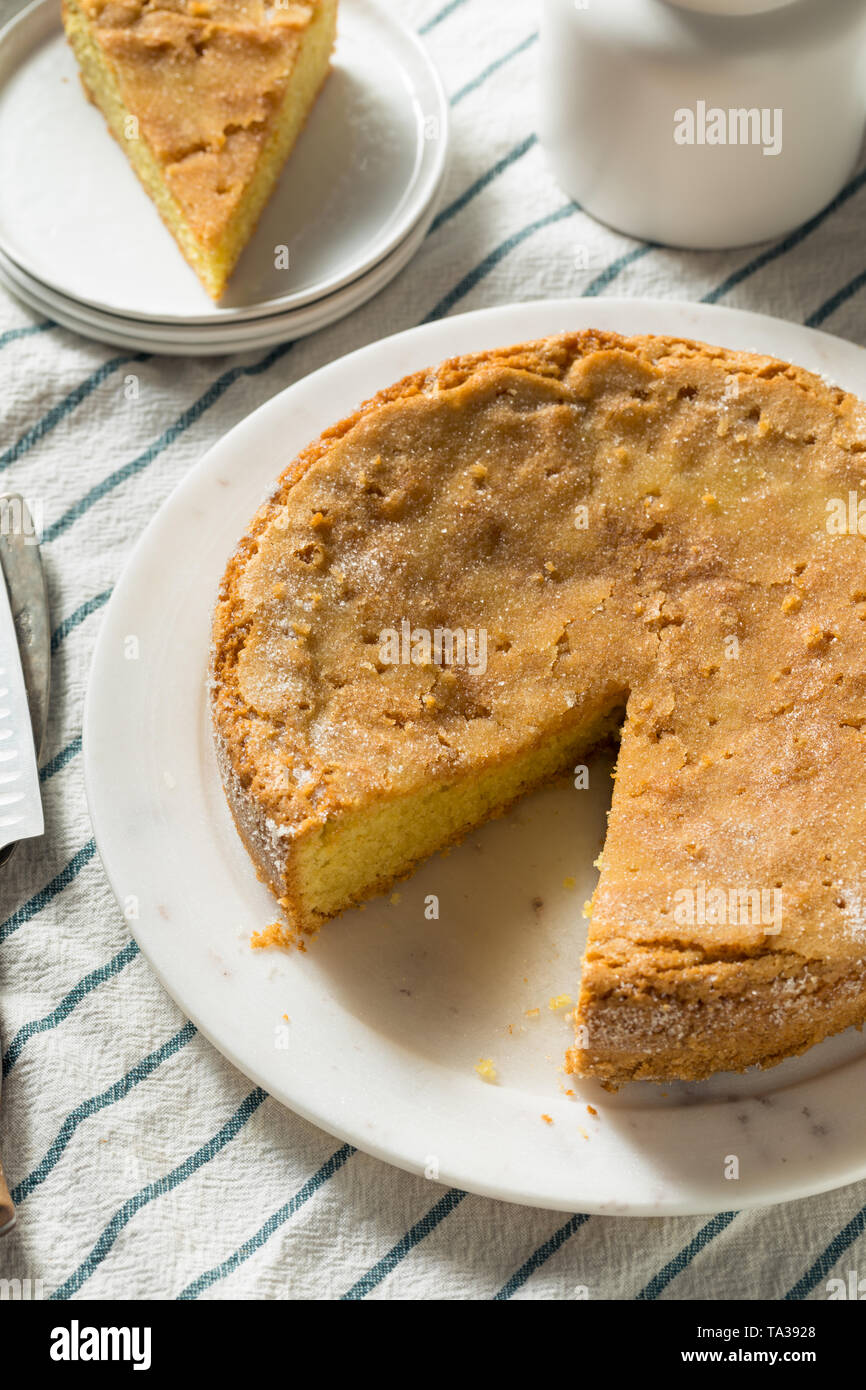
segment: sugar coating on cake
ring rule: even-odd
[[[268,5],[264,0],[63,0],[64,23],[88,94],[101,111],[178,244],[210,294],[218,299],[300,132],[328,71],[335,33],[337,0],[301,0]]]
[[[866,724],[866,553],[859,529],[831,523],[866,487],[866,408],[856,399],[789,364],[681,340],[585,332],[456,360],[397,384],[333,428],[288,467],[227,567],[214,620],[213,699],[216,741],[229,803],[252,857],[298,928],[309,930],[409,873],[416,863],[576,762],[598,741],[622,730],[613,801],[583,969],[570,1067],[614,1085],[635,1077],[664,1080],[775,1062],[866,1016],[862,890],[866,875],[866,819],[861,772]],[[442,662],[417,634],[485,634],[484,662]],[[407,623],[413,655],[403,662]]]

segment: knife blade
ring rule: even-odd
[[[0,864],[5,863],[18,841],[43,834],[44,828],[36,750],[43,742],[47,720],[50,667],[50,640],[44,579],[33,519],[22,496],[9,493],[0,498],[0,564],[5,582],[0,585]]]
[[[51,642],[47,594],[34,520],[23,498],[16,493],[0,497],[0,604],[7,627],[0,626],[0,662],[4,669],[11,659],[12,668],[23,677],[30,730],[29,744],[34,763],[44,747],[49,707]],[[16,1214],[0,1160],[0,1237],[11,1231],[16,1223]],[[15,725],[10,713],[0,720],[0,729],[13,731],[13,739],[0,738],[0,758],[13,750]],[[0,849],[0,865],[6,862],[15,849],[19,838],[13,838]],[[0,775],[15,770],[14,757],[0,762]],[[0,787],[5,790],[18,785],[14,779]],[[0,708],[7,708],[6,698],[0,698]],[[9,683],[0,679],[0,690]],[[10,636],[7,624],[11,621],[13,630]],[[41,797],[38,822],[41,829]]]

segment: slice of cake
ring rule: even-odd
[[[101,111],[157,209],[208,293],[218,300],[291,151],[328,72],[335,35],[337,0],[178,0],[62,0],[65,30],[79,63],[85,90]]]
[[[866,545],[866,406],[806,372],[771,359],[673,340],[585,333],[451,362],[396,385],[325,435],[287,469],[228,565],[215,615],[212,695],[217,747],[230,807],[252,857],[297,927],[307,930],[374,893],[544,780],[573,768],[596,741],[623,725],[613,800],[582,976],[571,1068],[614,1085],[633,1078],[691,1078],[778,1061],[866,1016]]]

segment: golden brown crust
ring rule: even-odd
[[[145,5],[142,0],[75,0],[89,20],[104,59],[116,75],[124,105],[138,123],[138,137],[147,142],[194,234],[207,244],[216,242],[237,208],[270,132],[268,123],[276,111],[296,62],[301,36],[315,12],[314,5],[296,6],[292,13],[257,3],[230,6],[189,0],[163,0]]]
[[[63,21],[82,70],[85,92],[105,114],[109,127],[182,250],[211,294],[218,297],[324,81],[333,37],[336,0],[304,0],[275,6],[256,0],[63,0]]]
[[[258,869],[303,926],[308,926],[294,848],[326,825],[419,788],[482,769],[505,769],[550,737],[584,732],[629,699],[616,790],[584,971],[573,1066],[615,1084],[633,1077],[699,1077],[719,1068],[772,1063],[865,1016],[863,961],[866,950],[864,815],[856,774],[866,725],[866,669],[861,655],[866,593],[860,538],[821,535],[827,500],[859,483],[866,444],[866,414],[859,402],[795,366],[681,340],[586,332],[452,360],[383,391],[311,445],[283,474],[226,568],[214,619],[214,723],[229,803]],[[360,677],[357,626],[381,623],[387,608],[328,587],[312,626],[281,643],[291,605],[266,590],[303,531],[325,525],[323,573],[365,563],[389,536],[394,567],[407,547],[428,559],[400,570],[404,591],[453,623],[486,605],[489,622],[505,584],[519,593],[509,612],[513,628],[483,681],[457,681],[443,693],[436,673],[402,672],[382,691],[381,671]],[[729,921],[682,921],[680,896],[734,890]],[[444,495],[462,530],[452,538],[453,572],[434,561],[430,516]],[[580,496],[590,502],[595,530],[585,545],[571,534],[571,508]],[[466,482],[485,448],[482,502]],[[295,566],[286,570],[292,603],[306,594]],[[378,449],[384,487],[367,487]],[[297,780],[288,790],[275,779],[283,763]],[[360,885],[352,900],[388,886],[378,880]],[[286,687],[271,687],[270,670],[291,673]],[[772,894],[778,883],[786,900],[777,922]],[[395,605],[402,590],[379,576]],[[341,705],[334,671],[350,689]],[[376,759],[404,774],[383,776]],[[374,735],[376,757],[359,746]]]

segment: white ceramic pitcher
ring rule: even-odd
[[[643,239],[690,248],[734,247],[782,235],[825,207],[841,189],[857,161],[866,122],[866,3],[862,0],[542,0],[540,136],[560,185],[591,215],[619,230]]]

